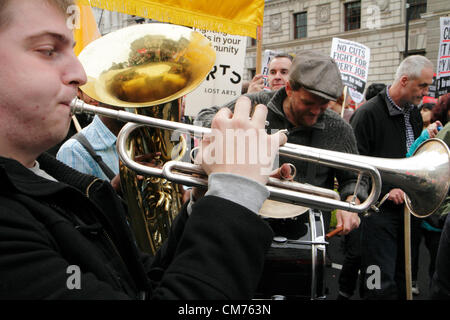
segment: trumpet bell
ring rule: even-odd
[[[405,198],[408,209],[415,217],[423,218],[433,214],[440,206],[448,195],[450,184],[450,152],[448,147],[441,139],[429,139],[421,144],[410,159],[412,162],[408,169],[404,170],[404,175],[400,179],[399,183],[403,182],[407,196]]]
[[[174,25],[155,23],[130,26],[108,34],[92,42],[85,47],[79,56],[88,77],[88,82],[80,89],[95,100],[117,107],[135,108],[159,105],[180,98],[195,89],[205,78],[213,66],[216,58],[216,53],[210,41],[201,34],[188,28]]]

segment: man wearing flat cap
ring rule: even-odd
[[[288,142],[301,145],[347,153],[358,153],[356,142],[351,126],[332,110],[327,109],[328,101],[335,101],[342,95],[343,89],[340,71],[332,58],[319,52],[303,51],[296,54],[289,72],[289,80],[285,86],[275,91],[263,91],[244,95],[252,100],[252,105],[263,104],[268,107],[268,129],[289,129]],[[288,162],[292,163],[297,169],[296,181],[330,189],[334,189],[334,179],[337,179],[339,186],[338,190],[342,200],[350,201],[354,192],[357,179],[356,174],[347,170],[343,171],[327,166],[280,156],[280,164]],[[360,220],[356,213],[337,210],[337,227],[343,226],[342,234],[346,234],[359,226]],[[197,124],[209,127],[214,114],[222,107],[212,107],[200,111],[196,119]],[[368,188],[366,181],[362,181],[358,191],[356,202],[366,200]],[[326,231],[328,228],[331,214],[323,211]],[[233,109],[235,100],[223,106]]]

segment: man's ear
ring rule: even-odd
[[[408,76],[407,75],[403,75],[400,79],[400,83],[402,87],[405,87],[407,84],[409,80]]]
[[[289,81],[287,81],[285,85],[285,90],[288,97],[290,97],[292,93],[292,91],[293,91]]]

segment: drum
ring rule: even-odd
[[[266,257],[264,269],[255,297],[257,299],[325,299],[325,269],[326,247],[323,218],[321,210],[308,209],[304,212],[292,218],[283,219],[275,218],[265,218],[271,226],[275,235]]]

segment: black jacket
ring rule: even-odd
[[[366,156],[388,158],[405,158],[407,153],[406,142],[406,128],[403,114],[399,112],[392,112],[388,106],[389,102],[386,92],[387,88],[374,97],[357,109],[351,118],[350,123],[353,128],[356,137],[359,153]],[[410,121],[414,134],[414,140],[420,136],[423,125],[421,114],[416,106],[410,112]],[[383,182],[382,190],[380,196],[381,198],[390,190],[396,187]]]
[[[135,299],[144,297],[158,299],[246,299],[251,298],[262,271],[264,255],[271,242],[272,232],[266,223],[252,212],[232,202],[216,197],[205,197],[197,202],[189,218],[184,207],[175,221],[170,238],[154,258],[144,254],[137,249],[125,217],[126,211],[109,183],[80,173],[66,166],[45,153],[38,160],[42,169],[60,182],[55,182],[39,177],[16,161],[0,157],[0,299]],[[76,287],[76,267],[81,271],[80,288]]]

